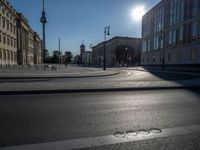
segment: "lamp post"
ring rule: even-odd
[[[106,70],[106,36],[109,36],[110,34],[110,26],[106,26],[104,29],[104,48],[103,61],[103,70]]]
[[[61,55],[60,42],[60,37],[58,43],[59,41],[59,68],[60,70],[61,60]]]
[[[92,53],[91,54],[89,52],[89,67],[91,67],[91,61]],[[94,44],[89,44],[89,48],[91,49],[91,53],[92,51],[92,45]]]
[[[127,68],[128,66],[128,48],[125,48],[126,54],[126,58]]]
[[[162,36],[163,44],[163,48],[162,61],[162,70],[166,69],[165,68],[165,34],[163,30],[162,32]]]

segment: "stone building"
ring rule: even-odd
[[[17,13],[18,16],[17,21],[17,53],[18,65],[29,65],[38,64],[42,63],[41,59],[41,42],[40,38],[38,34],[34,32],[28,23],[28,21],[21,13]]]
[[[16,22],[17,14],[15,10],[10,4],[8,1],[4,0],[0,0],[0,64],[3,65],[9,66],[10,65],[16,65],[17,63],[17,46],[16,41],[17,37],[16,30]]]
[[[92,62],[92,51],[85,51],[82,55],[82,62],[83,66],[91,66]]]
[[[35,64],[42,63],[41,59],[41,42],[40,38],[37,33],[37,38],[35,38],[35,34],[36,34],[32,29],[28,22],[28,20],[20,13],[16,12],[16,11],[10,4],[7,0],[0,0],[0,64],[1,66],[22,65],[30,65]]]
[[[142,31],[142,46],[141,61],[142,65],[154,66],[163,67],[170,69],[187,69],[199,70],[200,62],[200,18],[199,20],[200,14],[200,0],[162,0],[154,7],[143,16]]]
[[[28,65],[29,63],[28,57],[29,58],[30,58],[29,53],[29,25],[27,19],[20,13],[18,13],[17,24],[17,53],[18,65]]]
[[[41,64],[42,62],[42,42],[38,34],[39,33],[34,32],[34,64]]]
[[[33,65],[34,63],[34,53],[35,55],[34,48],[35,44],[33,43],[35,43],[34,38],[35,33],[34,32],[29,25],[28,41],[28,45],[27,56],[28,61],[27,59],[27,64],[29,65]]]
[[[80,64],[83,64],[83,60],[82,59],[83,55],[85,52],[85,45],[82,43],[80,46]]]
[[[140,38],[124,37],[118,37],[118,36],[106,41],[105,45],[106,53],[106,66],[109,67],[124,65],[126,65],[129,63],[130,65],[134,65],[140,63],[141,44],[141,40]],[[104,47],[104,42],[101,43],[97,45],[92,48],[92,61],[93,65],[98,67],[103,66]],[[126,55],[125,57],[120,60],[118,60],[118,50],[121,51],[122,54]]]

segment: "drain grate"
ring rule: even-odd
[[[152,133],[161,133],[163,131],[160,129],[156,128],[152,128],[148,130]]]
[[[139,131],[138,129],[138,134],[146,135],[150,134],[150,131],[146,129],[140,129]]]
[[[115,132],[114,135],[115,137],[120,138],[124,138],[125,137],[125,133],[123,132]]]
[[[119,131],[114,133],[114,136],[118,138],[125,138],[126,136],[130,138],[133,137],[135,137],[141,135],[146,136],[152,133],[153,134],[158,134],[162,132],[162,130],[158,128],[151,128],[149,129],[145,129],[133,130],[129,130],[125,132],[123,132]]]
[[[126,135],[129,136],[137,136],[138,134],[138,132],[134,130],[128,130],[130,131],[126,131]]]

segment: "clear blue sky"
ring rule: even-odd
[[[67,51],[72,51],[73,54],[79,54],[79,47],[83,39],[88,50],[90,42],[95,45],[103,40],[103,30],[106,25],[111,25],[111,34],[110,38],[116,36],[122,36],[141,37],[141,22],[137,22],[132,19],[130,13],[133,8],[138,5],[144,5],[147,11],[148,10],[161,0],[46,0],[46,10],[48,22],[46,35],[47,37],[47,49],[51,52],[54,50],[58,49],[58,38],[61,37],[61,47],[62,51],[69,50]],[[42,4],[42,0],[9,0],[18,12],[22,12],[27,18],[29,22],[33,29],[41,35],[42,28],[41,27],[41,23],[39,22],[41,15]]]

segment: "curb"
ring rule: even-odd
[[[118,72],[113,73],[104,75],[87,75],[83,76],[85,75],[79,76],[45,76],[47,77],[43,76],[29,76],[25,77],[27,76],[21,77],[23,76],[13,77],[0,77],[0,79],[53,79],[57,78],[57,79],[61,78],[59,79],[68,78],[88,78],[92,77],[90,78],[97,77],[104,77],[116,75],[120,74],[119,70]]]
[[[195,90],[193,91],[200,89],[200,85],[195,85],[197,86],[178,86],[160,87],[149,87],[133,88],[115,88],[97,89],[64,89],[46,90],[42,90],[24,91],[0,91],[0,95],[24,95],[47,94],[59,94],[76,93],[84,93],[107,92],[119,92],[141,91],[146,91],[163,90],[171,90],[180,89]]]

